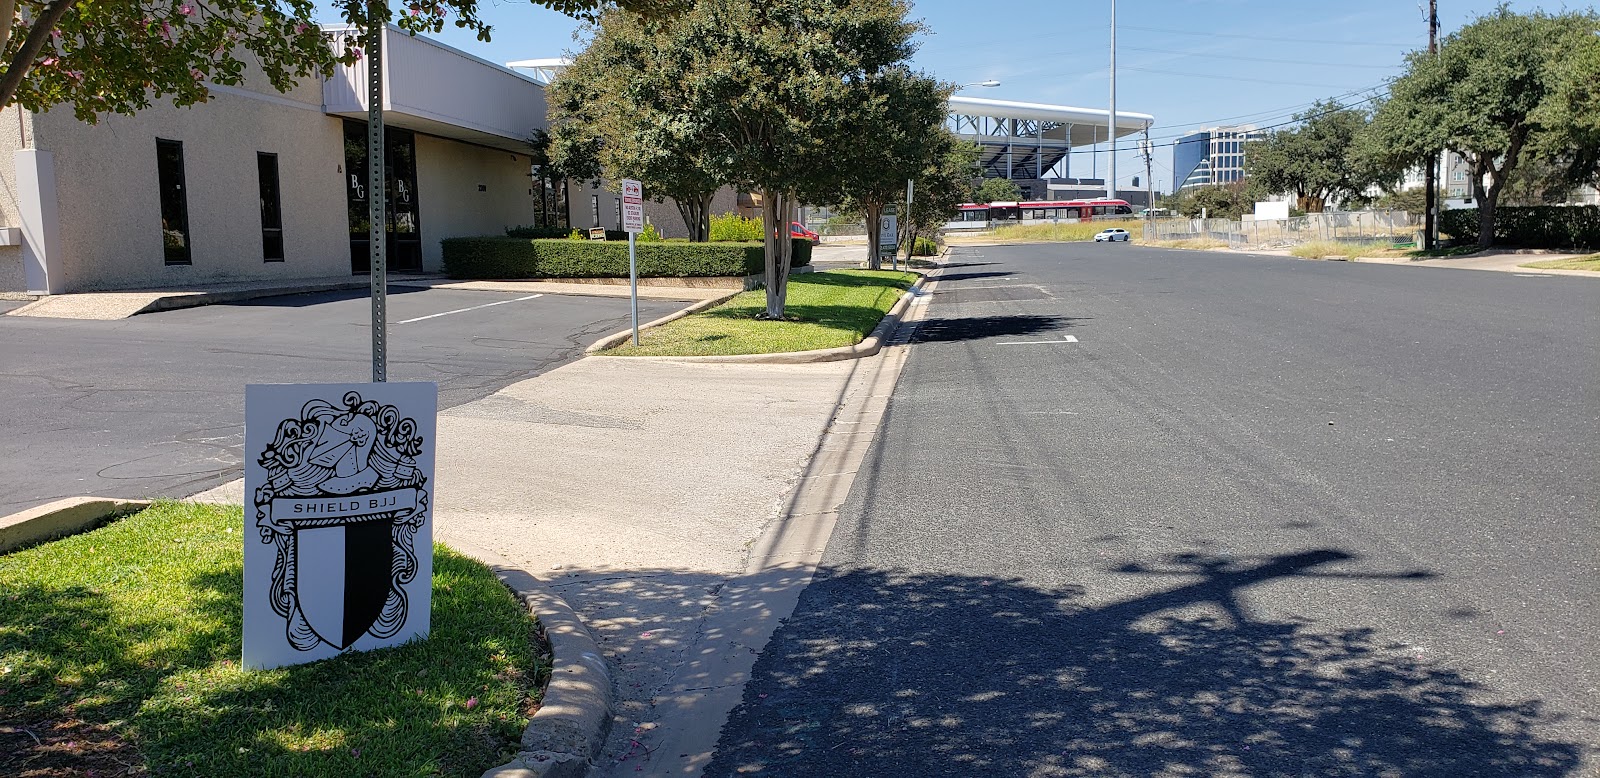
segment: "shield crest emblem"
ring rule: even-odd
[[[394,407],[364,398],[359,391],[347,391],[337,405],[318,398],[305,403],[296,416],[278,423],[272,442],[261,448],[255,464],[265,472],[265,483],[255,489],[254,504],[260,542],[271,547],[275,555],[268,595],[271,610],[283,619],[283,636],[296,652],[346,651],[364,637],[387,639],[398,634],[410,615],[407,589],[420,571],[415,545],[429,508],[428,478],[418,462],[426,444],[414,421]]]

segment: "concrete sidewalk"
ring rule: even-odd
[[[854,475],[867,451],[907,351],[895,343],[876,357],[818,364],[702,364],[592,356],[440,413],[435,524],[436,539],[538,576],[564,598],[594,634],[615,678],[617,714],[593,775],[696,774],[709,759],[725,716],[737,703],[757,654],[808,583]],[[195,496],[198,500],[241,503],[241,481]]]

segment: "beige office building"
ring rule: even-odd
[[[284,94],[263,83],[215,88],[212,102],[183,109],[159,102],[134,116],[109,115],[92,125],[79,122],[66,105],[39,114],[13,107],[0,112],[0,293],[56,294],[89,290],[167,287],[234,281],[295,280],[364,274],[369,263],[366,179],[366,72],[359,62],[323,82],[309,81]],[[535,207],[526,137],[547,122],[543,86],[531,77],[425,38],[390,29],[384,63],[388,189],[388,262],[395,271],[438,271],[442,238],[490,234],[533,221]]]

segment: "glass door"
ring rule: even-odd
[[[415,135],[410,131],[385,127],[386,225],[386,262],[391,271],[420,272],[422,268],[421,236],[417,193]],[[344,126],[345,150],[345,172],[352,273],[370,273],[370,249],[366,122],[347,120]]]

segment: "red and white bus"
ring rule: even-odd
[[[965,222],[1091,220],[1097,217],[1131,216],[1134,212],[1130,204],[1120,199],[1096,198],[1083,200],[1005,202],[994,202],[986,204],[962,204],[957,222]]]

